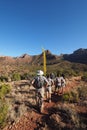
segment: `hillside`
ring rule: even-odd
[[[0,64],[21,64],[19,63],[26,64],[42,64],[43,62],[43,54],[35,55],[31,56],[27,54],[24,54],[18,57],[16,57],[2,56],[0,58]],[[44,51],[46,52],[47,64],[51,64],[52,62],[52,64],[57,63],[57,61],[61,59],[61,56],[58,56],[53,54],[48,50]]]
[[[64,61],[67,60],[71,62],[74,62],[87,64],[87,49],[83,49],[81,48],[77,50],[76,50],[71,54],[67,54],[57,55],[53,54],[48,50],[44,51],[46,52],[47,64],[56,64],[62,60]],[[43,62],[43,54],[35,55],[31,56],[27,54],[24,54],[18,57],[1,56],[0,57],[0,64],[21,64],[19,63],[26,64],[24,63],[31,64],[42,64]]]
[[[75,51],[71,54],[67,55],[68,54],[64,55],[63,54],[64,60],[69,60],[67,61],[79,63],[87,64],[87,49],[83,49],[81,48]]]
[[[36,75],[36,70],[39,69],[43,69],[43,54],[42,54],[31,56],[27,54],[24,54],[19,57],[7,57],[9,56],[0,57],[0,75],[1,85],[5,83],[11,85],[11,89],[10,93],[6,94],[5,98],[2,98],[3,102],[6,101],[6,104],[9,104],[9,109],[6,122],[7,122],[6,126],[5,128],[1,127],[4,130],[61,130],[82,129],[86,130],[87,128],[87,123],[86,125],[87,119],[87,89],[87,80],[87,76],[85,75],[85,81],[82,81],[82,79],[83,73],[87,74],[87,64],[82,62],[82,58],[84,59],[85,56],[87,56],[86,49],[80,49],[73,52],[73,53],[69,55],[65,54],[60,56],[53,54],[48,50],[46,50],[47,66],[47,72],[49,73],[53,72],[56,74],[57,72],[62,73],[64,73],[66,78],[66,86],[64,89],[64,95],[59,95],[54,93],[54,87],[53,85],[52,97],[52,101],[53,102],[49,103],[45,100],[44,101],[45,108],[42,114],[39,113],[38,108],[35,103],[36,103],[35,98],[35,90],[32,85],[31,87],[31,82],[32,76]],[[20,76],[13,73],[20,74],[23,80],[19,79],[13,80],[13,74],[15,78],[15,76]],[[9,82],[2,80],[8,78],[9,76],[12,80]],[[27,79],[29,80],[25,80],[27,76],[29,76]],[[3,88],[2,92],[5,91]]]
[[[71,54],[67,54],[57,55],[53,54],[48,50],[46,50],[46,54],[47,68],[48,73],[51,72],[55,72],[60,71],[64,72],[69,70],[70,71],[75,71],[75,73],[77,73],[81,71],[82,74],[83,70],[85,73],[87,70],[87,49],[79,49],[75,51]],[[28,73],[32,74],[36,72],[37,69],[43,69],[43,55],[42,53],[38,55],[29,56],[31,55],[25,54],[24,54],[18,57],[1,56],[0,57],[0,74],[3,75],[10,75],[15,72],[17,72],[21,74]]]

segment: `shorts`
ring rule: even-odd
[[[44,98],[45,90],[44,92],[44,87],[43,87],[39,89],[36,89],[36,95],[37,97],[39,92],[40,93],[42,97],[43,98]]]
[[[56,85],[55,88],[57,89],[61,88],[61,85]]]

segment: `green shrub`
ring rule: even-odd
[[[87,86],[80,86],[80,88],[79,86],[77,90],[78,92],[79,98],[83,99],[83,100],[87,98]]]
[[[2,99],[6,94],[10,92],[11,88],[10,85],[6,84],[2,84],[0,87],[0,99]]]
[[[74,103],[77,102],[78,102],[79,98],[78,93],[76,90],[74,90],[70,92],[71,97],[70,95],[70,101]]]
[[[4,103],[1,99],[0,101],[0,128],[4,127],[4,126],[6,122],[7,115],[8,111],[8,105],[7,107],[5,100]]]
[[[63,101],[69,101],[70,100],[70,96],[69,93],[67,93],[63,94],[63,98],[62,96]]]
[[[68,93],[65,93],[63,96],[63,101],[68,101],[73,103],[78,102],[79,99],[78,92],[75,90],[72,91]]]
[[[12,76],[12,80],[15,81],[17,81],[21,79],[21,77],[19,73],[14,73]]]
[[[5,95],[10,92],[11,88],[10,85],[6,84],[2,84],[0,87],[0,130],[3,126],[4,128],[5,123],[6,125],[6,120],[8,111],[8,107],[7,103],[5,99]]]

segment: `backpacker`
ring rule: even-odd
[[[48,85],[51,86],[53,85],[53,80],[50,78],[46,79],[48,80]]]
[[[61,79],[62,78],[58,77],[56,79],[56,86],[61,86]]]
[[[36,77],[34,82],[33,85],[36,89],[38,89],[42,88],[44,84],[44,80],[43,77],[39,76],[37,77]]]

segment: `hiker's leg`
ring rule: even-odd
[[[38,90],[34,91],[36,92],[35,95],[36,101],[36,105],[38,105],[38,101],[39,99],[38,94]]]
[[[57,85],[55,85],[55,94],[57,91]]]
[[[63,86],[61,87],[62,91],[62,95],[64,93]]]
[[[61,93],[60,92],[60,86],[56,87],[59,88],[57,90],[57,94]]]
[[[47,86],[46,91],[46,100],[48,100],[49,96],[49,91]]]
[[[51,102],[51,91],[52,93],[51,89],[51,85],[49,88],[49,102]]]
[[[44,109],[44,88],[42,88],[41,91],[41,111],[40,109],[41,113],[42,113]]]

